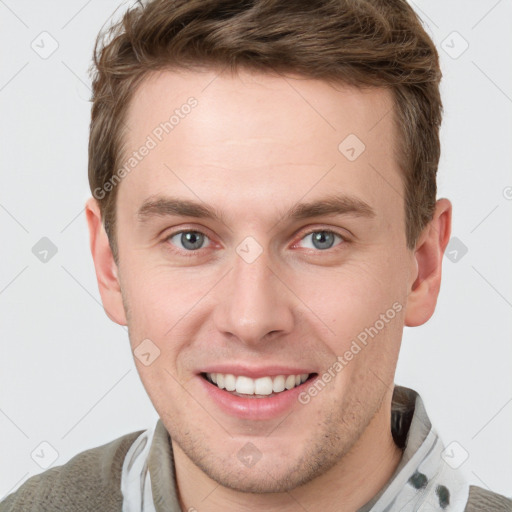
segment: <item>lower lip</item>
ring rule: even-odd
[[[230,415],[241,419],[258,420],[266,420],[278,417],[292,409],[293,405],[298,403],[298,395],[308,386],[313,382],[314,378],[309,379],[300,385],[293,388],[265,398],[250,397],[247,398],[234,395],[227,391],[222,390],[210,382],[200,375],[197,375],[209,397],[218,405],[221,410]]]

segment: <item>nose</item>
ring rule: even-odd
[[[261,343],[292,331],[294,322],[293,311],[293,294],[285,284],[286,280],[269,266],[269,261],[264,251],[256,260],[249,263],[237,255],[234,258],[234,266],[223,281],[223,285],[218,289],[219,301],[214,312],[214,321],[217,329],[225,335],[236,338],[240,342],[250,346]]]

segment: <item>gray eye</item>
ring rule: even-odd
[[[333,232],[324,230],[321,230],[310,233],[303,238],[303,242],[310,238],[312,242],[306,243],[305,247],[309,248],[322,250],[329,249],[335,245],[336,238],[342,240],[340,236]]]
[[[196,231],[185,231],[176,234],[170,238],[171,242],[179,247],[184,249],[190,251],[201,249],[207,238],[204,234]]]

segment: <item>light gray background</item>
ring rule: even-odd
[[[158,418],[138,378],[125,329],[110,322],[102,309],[89,250],[83,206],[89,194],[87,180],[87,144],[90,109],[88,69],[95,35],[120,2],[99,0],[49,1],[0,0],[0,34],[3,59],[0,67],[1,149],[0,217],[2,238],[0,277],[1,342],[0,373],[0,498],[51,463],[58,466],[79,452],[107,442],[126,433],[152,426]],[[512,291],[511,276],[512,188],[511,159],[512,67],[512,3],[508,0],[411,1],[439,48],[444,76],[442,87],[445,109],[439,177],[439,196],[451,198],[454,206],[453,233],[468,249],[465,255],[455,246],[457,262],[445,258],[443,283],[436,313],[426,326],[406,330],[395,382],[419,390],[435,426],[447,445],[452,443],[454,461],[468,457],[461,467],[472,483],[512,496],[512,352],[511,345]],[[56,245],[58,252],[44,264],[32,253],[32,247],[44,236]],[[56,51],[44,60],[30,45],[42,52],[51,50],[52,38],[59,43]]]

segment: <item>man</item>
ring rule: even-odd
[[[78,455],[68,463],[32,478],[0,505],[0,510],[206,511],[299,510],[319,511],[512,510],[512,500],[468,484],[461,473],[443,462],[443,445],[432,426],[418,393],[393,383],[404,325],[420,326],[433,315],[440,287],[442,257],[451,233],[451,203],[435,197],[442,107],[438,88],[441,75],[435,48],[411,8],[403,1],[318,1],[314,2],[157,0],[130,10],[96,50],[88,172],[93,196],[86,205],[92,255],[105,312],[114,322],[127,326],[139,374],[160,418],[154,429],[133,433]]]

